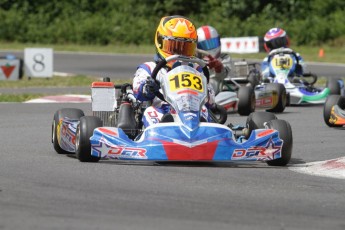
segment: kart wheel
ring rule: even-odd
[[[267,123],[267,127],[273,129],[277,130],[279,133],[279,138],[283,140],[283,144],[281,152],[281,158],[265,162],[269,165],[272,166],[284,166],[288,164],[291,158],[292,153],[293,141],[291,126],[290,125],[287,121],[283,120],[277,120],[279,119],[275,120],[272,120],[268,122]]]
[[[65,109],[61,109],[55,112],[52,124],[52,133],[51,138],[52,136],[52,141],[55,151],[60,154],[71,154],[71,152],[66,151],[61,148],[58,141],[57,134],[57,127],[60,120],[65,118],[66,117],[73,119],[78,119],[83,116],[84,116],[84,112],[83,111],[79,109],[69,108],[63,108]]]
[[[244,86],[239,88],[238,95],[239,100],[238,105],[238,113],[243,116],[246,116],[255,111],[255,103],[256,103],[255,99],[255,95],[253,87],[249,86]]]
[[[326,87],[330,89],[330,94],[334,94],[339,95],[341,94],[341,90],[340,85],[338,81],[338,79],[335,79],[331,78],[327,80]]]
[[[247,119],[246,124],[248,131],[246,137],[248,139],[252,131],[256,129],[261,129],[265,128],[264,123],[272,120],[276,120],[277,118],[274,113],[260,111],[258,112],[254,112],[249,115]]]
[[[342,125],[336,125],[329,122],[329,121],[331,114],[332,107],[337,104],[338,104],[338,102],[341,97],[340,95],[329,95],[326,100],[326,101],[324,105],[323,115],[325,123],[330,127],[338,127]]]
[[[209,110],[209,112],[210,116],[215,123],[223,124],[225,123],[227,119],[227,115],[228,115],[226,110],[223,106],[216,104],[216,107],[213,109]]]
[[[98,117],[92,116],[84,116],[80,118],[80,122],[78,126],[77,125],[76,136],[76,156],[79,161],[84,162],[98,162],[100,159],[100,157],[95,157],[91,155],[91,147],[90,138],[93,134],[94,129],[103,126],[102,120]]]
[[[287,103],[287,95],[285,87],[283,84],[274,83],[270,83],[266,85],[266,90],[270,91],[274,91],[277,92],[278,101],[274,108],[269,109],[266,111],[270,112],[273,112],[280,113],[284,111]]]

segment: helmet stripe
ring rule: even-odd
[[[205,34],[205,39],[207,40],[211,38],[211,34],[209,29],[208,26],[203,26],[202,28]]]

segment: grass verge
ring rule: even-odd
[[[51,78],[28,78],[24,76],[23,78],[17,81],[0,81],[0,89],[3,88],[10,88],[15,89],[19,88],[42,87],[70,87],[87,86],[91,87],[92,82],[97,81],[101,81],[103,80],[98,77],[94,77],[82,75],[75,75],[77,76],[67,77],[54,76]],[[117,81],[112,81],[116,84],[122,84],[126,82],[128,82],[128,80],[115,80]]]
[[[39,98],[45,95],[41,94],[30,94],[26,93],[24,94],[0,94],[0,102],[24,102],[33,99]]]

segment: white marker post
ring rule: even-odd
[[[27,77],[43,77],[47,78],[53,76],[53,49],[51,48],[25,48],[24,53],[25,72]]]

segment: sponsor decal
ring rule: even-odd
[[[197,117],[197,115],[193,113],[187,113],[183,114],[183,115],[186,120],[191,120]]]
[[[257,146],[244,149],[235,149],[232,154],[232,159],[237,160],[251,158],[249,159],[264,160],[272,160],[276,158],[275,156],[280,154],[280,153],[282,146],[280,145],[275,145],[271,138],[267,143],[266,146]]]
[[[98,154],[98,156],[105,156],[107,155],[112,158],[117,159],[146,159],[148,158],[146,154],[147,150],[143,148],[138,148],[119,146],[111,146],[101,142],[97,145],[92,145],[92,149],[96,151]]]
[[[230,108],[235,108],[237,102],[235,101],[229,103],[225,105],[222,106],[228,111]]]
[[[272,101],[272,97],[264,97],[266,98],[262,98],[256,99],[256,106],[272,105],[273,99]]]
[[[11,75],[16,66],[12,66],[8,64],[7,64],[3,66],[1,66],[1,68],[7,80]]]
[[[62,124],[61,133],[61,139],[64,141],[68,143],[73,143],[71,144],[75,145],[75,140],[76,138],[75,133],[71,132],[71,130],[69,128],[69,124],[64,124],[66,123]]]
[[[150,109],[147,113],[147,115],[149,118],[151,122],[151,124],[154,124],[159,123],[160,119],[159,118],[159,113],[155,110],[151,109],[153,110]]]

